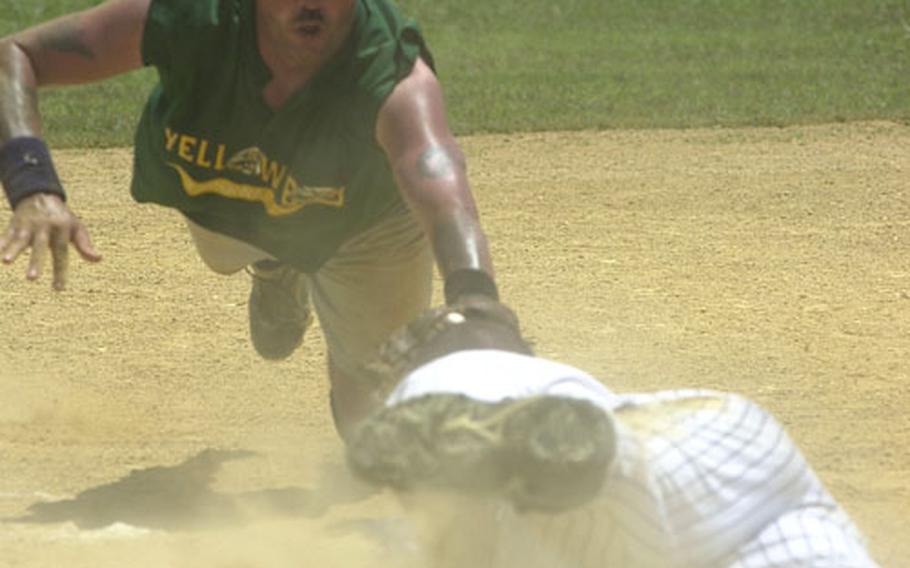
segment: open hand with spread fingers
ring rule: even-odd
[[[101,260],[101,255],[96,251],[86,228],[80,220],[59,196],[54,194],[37,193],[24,198],[17,204],[7,229],[0,238],[0,256],[4,264],[12,264],[25,250],[30,249],[30,254],[26,276],[30,280],[38,280],[42,274],[48,250],[51,254],[53,275],[52,283],[54,290],[62,290],[66,287],[69,252],[71,242],[85,261],[96,262]]]

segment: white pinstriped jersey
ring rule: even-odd
[[[470,558],[471,565],[565,568],[775,568],[875,568],[856,527],[819,481],[795,445],[773,417],[753,403],[737,395],[709,391],[687,390],[617,396],[582,370],[543,359],[490,350],[457,352],[414,371],[389,398],[388,404],[432,393],[461,393],[487,402],[541,395],[565,396],[590,400],[613,417],[617,434],[617,452],[599,498],[582,508],[558,515],[520,515],[498,503],[483,503],[466,514],[463,524],[482,534],[488,550]],[[452,523],[445,530],[458,531]],[[479,515],[489,516],[481,523]]]

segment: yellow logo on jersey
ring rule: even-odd
[[[167,163],[178,172],[184,192],[193,197],[206,194],[213,194],[228,198],[262,203],[269,216],[283,216],[296,212],[309,205],[318,204],[335,207],[344,207],[345,188],[323,187],[313,187],[302,185],[290,174],[287,166],[271,159],[257,147],[241,150],[225,161],[226,148],[224,144],[213,144],[208,140],[178,133],[166,128],[165,136],[166,150],[181,160],[200,168],[215,171],[230,171],[256,179],[256,183],[240,183],[224,177],[201,181],[193,178],[185,167],[175,162]]]

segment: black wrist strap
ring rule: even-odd
[[[38,193],[48,193],[57,195],[65,200],[66,196],[53,164],[48,147],[41,139],[34,137],[18,137],[7,141],[0,149],[0,178],[10,205],[14,209],[23,198]]]
[[[487,272],[477,269],[460,269],[453,272],[446,277],[444,284],[444,292],[445,300],[447,305],[453,305],[461,296],[478,294],[486,296],[494,300],[499,300],[499,296],[497,287],[491,276]]]

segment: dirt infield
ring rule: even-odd
[[[581,366],[620,391],[696,386],[737,391],[755,399],[780,417],[830,488],[867,533],[873,553],[884,567],[910,566],[910,215],[910,128],[888,122],[777,129],[665,131],[485,136],[463,139],[473,183],[493,245],[504,297],[517,309],[541,354]],[[177,214],[131,203],[127,190],[131,159],[127,150],[58,152],[57,161],[75,209],[84,217],[105,260],[94,267],[74,261],[70,289],[61,295],[23,281],[24,263],[0,272],[0,518],[0,566],[22,567],[375,567],[382,542],[393,542],[397,505],[386,496],[370,495],[347,478],[327,410],[322,341],[316,329],[292,360],[276,364],[257,360],[246,338],[247,276],[221,277],[207,272],[197,259]]]

